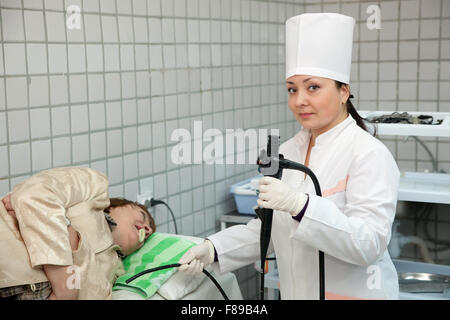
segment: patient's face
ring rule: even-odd
[[[128,205],[126,206],[110,208],[110,213],[111,216],[118,225],[113,229],[112,234],[114,243],[120,246],[123,253],[126,255],[130,254],[143,246],[144,242],[139,242],[139,229],[145,229],[145,240],[154,232],[150,226],[148,215],[140,208],[134,205]]]

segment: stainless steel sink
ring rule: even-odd
[[[424,263],[402,260],[395,260],[394,258],[393,262],[397,270],[399,281],[400,299],[415,299],[419,300],[426,299],[450,299],[450,266]]]
[[[450,290],[450,276],[436,274],[426,273],[410,273],[399,273],[399,287],[400,291],[404,292],[415,293],[441,293],[443,294]]]

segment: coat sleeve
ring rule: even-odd
[[[230,227],[215,234],[207,237],[213,244],[217,253],[218,260],[218,264],[215,265],[215,272],[222,273],[232,271],[260,260],[260,235],[261,221],[258,219],[253,219],[245,225],[237,225]],[[269,245],[268,254],[273,252],[272,239]]]
[[[11,202],[16,214],[19,225],[20,232],[28,251],[32,267],[46,264],[57,265],[72,265],[72,254],[67,227],[66,209],[83,202],[88,203],[90,208],[95,209],[105,208],[109,205],[108,186],[108,181],[106,177],[97,171],[87,168],[74,168],[56,168],[41,172],[29,178],[19,185],[15,186],[11,194]]]
[[[345,193],[346,201],[342,211],[331,200],[314,195],[310,195],[309,205],[301,222],[292,221],[291,236],[334,257],[352,264],[367,266],[371,265],[384,254],[391,236],[391,228],[395,216],[399,179],[400,175],[395,161],[387,148],[376,148],[356,158],[350,171]]]

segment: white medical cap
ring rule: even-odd
[[[348,84],[350,79],[352,49],[353,31],[355,20],[351,17],[335,13],[306,13],[289,18],[286,22],[286,79],[297,74],[323,77],[333,79]]]

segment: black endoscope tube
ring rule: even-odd
[[[176,263],[174,264],[165,265],[145,270],[131,277],[124,282],[127,283],[127,284],[136,279],[148,273],[154,272],[165,269],[172,268],[180,267],[182,265],[178,263]],[[226,300],[230,300],[229,299],[224,291],[220,285],[217,281],[209,272],[204,269],[203,268],[203,273],[213,282],[220,292],[224,298]]]
[[[181,264],[177,263],[176,264],[172,264],[160,266],[142,271],[126,280],[125,283],[127,283],[127,284],[144,275],[148,273],[154,272],[170,268],[173,268],[181,266]]]
[[[318,196],[322,196],[320,186],[317,178],[313,172],[307,167],[301,164],[285,159],[279,159],[280,167],[284,169],[292,169],[301,171],[307,174],[311,178],[315,188],[316,193]],[[319,250],[319,296],[320,300],[325,300],[325,281],[324,258],[324,253]]]

